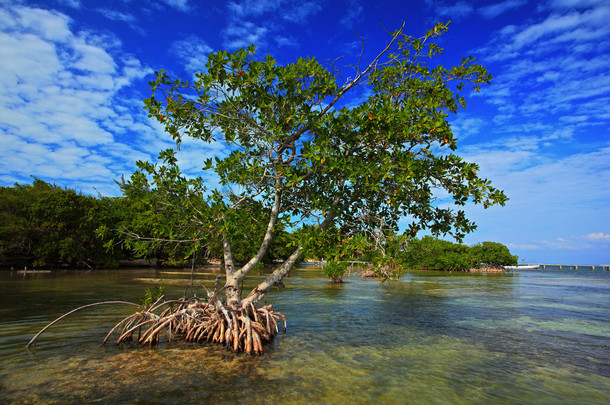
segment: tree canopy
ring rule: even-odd
[[[509,248],[500,243],[494,242],[487,241],[476,244],[471,247],[472,252],[478,263],[491,266],[516,266],[518,263],[518,257],[510,253]]]
[[[162,151],[158,164],[138,162],[139,171],[122,184],[126,194],[149,190],[164,208],[157,233],[147,237],[137,234],[131,235],[140,242],[161,241],[191,242],[191,253],[214,242],[223,244],[227,301],[230,307],[255,303],[280,280],[319,235],[332,229],[339,230],[344,244],[361,246],[359,235],[397,231],[400,220],[407,221],[407,235],[414,236],[419,230],[429,229],[435,234],[448,234],[459,240],[476,226],[459,207],[469,202],[488,207],[495,204],[503,205],[508,198],[487,180],[477,175],[478,166],[454,154],[457,146],[448,118],[466,106],[465,93],[490,82],[492,76],[470,56],[449,68],[433,64],[433,58],[443,52],[433,40],[447,31],[448,24],[439,23],[418,39],[404,34],[402,27],[389,35],[387,44],[367,65],[353,65],[347,80],[332,62],[325,66],[313,58],[302,58],[283,66],[270,56],[258,57],[253,46],[233,52],[219,51],[208,56],[204,71],[196,74],[193,81],[173,77],[161,69],[150,84],[154,95],[144,101],[149,114],[160,122],[179,147],[186,137],[223,144],[229,151],[226,156],[206,160],[204,170],[214,171],[220,180],[221,188],[208,190],[202,177],[193,178],[181,173],[173,150]],[[280,223],[293,227],[303,226],[293,250],[277,268],[242,301],[239,283],[263,258]],[[244,236],[256,247],[250,259],[239,269],[235,267],[232,247]],[[264,232],[249,234],[243,230],[260,214],[266,217]],[[360,101],[346,100],[347,94],[357,86],[366,86],[368,96]],[[438,204],[439,195],[447,196],[457,208]]]

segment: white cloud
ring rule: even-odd
[[[548,5],[553,9],[557,8],[558,9],[562,9],[587,8],[593,6],[605,4],[606,0],[551,0]]]
[[[454,134],[459,140],[463,140],[474,134],[478,134],[485,123],[484,119],[479,118],[475,118],[469,117],[465,118],[461,117],[451,123],[451,128]]]
[[[11,21],[0,29],[0,70],[4,73],[0,78],[0,164],[3,183],[29,182],[29,175],[60,182],[92,193],[94,183],[107,190],[113,179],[134,166],[131,156],[143,153],[123,143],[120,154],[114,152],[120,144],[118,136],[132,132],[136,123],[159,135],[150,125],[138,103],[125,99],[126,93],[118,97],[118,92],[150,73],[150,69],[143,67],[137,59],[121,53],[118,40],[87,31],[73,32],[70,28],[70,19],[59,12],[23,7],[6,7],[0,11],[0,21]],[[138,145],[138,136],[133,135],[134,144]]]
[[[595,141],[606,143],[609,139],[610,66],[607,62],[610,55],[610,26],[606,23],[610,16],[610,6],[600,3],[589,7],[560,7],[552,14],[532,19],[520,26],[509,25],[496,32],[486,49],[480,49],[482,63],[488,66],[495,76],[491,86],[484,88],[479,97],[485,100],[497,109],[493,127],[484,127],[493,135],[503,135],[507,141],[516,143],[511,150],[532,151],[541,158],[564,155],[567,147],[582,151],[591,149],[588,142]]]
[[[559,16],[560,15],[552,15],[542,22],[528,27],[523,30],[513,37],[512,46],[517,49],[524,47],[526,45],[531,45],[541,38],[555,34],[578,26],[579,22],[581,21],[579,13],[571,13],[571,14]]]
[[[471,4],[464,1],[459,1],[452,5],[440,5],[440,3],[434,3],[436,6],[435,10],[440,16],[444,16],[453,19],[458,19],[469,16],[474,12],[474,8]]]
[[[287,37],[279,35],[278,35],[274,37],[275,42],[278,47],[296,47],[298,44],[296,40],[292,37]]]
[[[489,19],[494,18],[508,11],[522,6],[528,3],[526,0],[506,0],[499,3],[485,6],[478,9],[477,12],[484,17]]]
[[[81,6],[81,4],[79,0],[60,0],[60,3],[76,9],[80,8]]]
[[[511,243],[507,243],[506,245],[511,251],[522,250],[540,250],[541,246],[534,244],[525,244]]]
[[[191,7],[189,3],[189,0],[162,0],[162,2],[174,9],[185,12],[185,11],[189,11]]]
[[[468,216],[475,219],[480,228],[466,238],[467,242],[474,243],[484,240],[493,240],[514,246],[516,254],[522,256],[521,250],[527,250],[530,261],[561,262],[559,251],[595,250],[595,245],[587,244],[579,235],[589,235],[586,239],[591,241],[596,237],[604,241],[605,234],[598,232],[599,227],[610,227],[608,215],[610,211],[610,185],[607,181],[610,176],[610,144],[581,153],[576,153],[563,157],[548,158],[542,149],[522,150],[506,138],[506,144],[500,150],[498,144],[479,145],[464,148],[464,159],[479,163],[481,176],[492,178],[494,186],[504,190],[510,199],[505,207],[495,207],[485,210],[478,206],[467,206],[465,210]],[[544,257],[555,257],[555,259],[541,259]],[[540,248],[534,255],[532,251],[537,250],[536,246]],[[564,256],[569,261],[571,256]]]
[[[129,27],[139,34],[144,35],[145,33],[144,29],[141,28],[138,23],[138,19],[133,14],[126,12],[121,12],[117,10],[106,8],[97,9],[97,12],[106,18],[113,21],[122,22],[126,23]]]
[[[222,33],[224,38],[223,44],[226,48],[233,49],[244,47],[254,44],[259,48],[264,47],[273,42],[278,46],[295,45],[294,39],[286,37],[285,24],[306,24],[311,17],[321,12],[322,8],[321,2],[317,0],[308,1],[286,0],[242,0],[228,2],[227,7],[228,24]]]
[[[461,149],[467,160],[479,163],[481,175],[491,178],[495,186],[505,190],[510,199],[505,207],[494,207],[484,212],[479,206],[466,208],[479,225],[478,232],[467,237],[468,241],[495,240],[512,245],[520,256],[526,251],[530,261],[569,261],[580,251],[592,252],[597,248],[578,235],[597,234],[600,225],[610,226],[607,214],[610,210],[610,186],[607,181],[610,176],[610,133],[608,129],[610,93],[610,67],[607,62],[610,48],[610,26],[599,17],[607,14],[607,7],[603,5],[592,9],[576,8],[565,10],[519,26],[509,25],[498,31],[488,47],[481,50],[483,63],[496,72],[492,85],[482,90],[480,97],[499,110],[492,123],[480,127],[476,144]],[[596,251],[597,260],[603,260],[604,254]],[[476,131],[469,136],[477,137]]]
[[[94,73],[98,73],[111,75],[116,72],[116,65],[112,56],[104,49],[94,45],[90,45],[84,38],[75,38],[70,45],[72,53],[77,59],[75,62],[71,63],[70,67]]]
[[[608,77],[608,66],[600,63],[608,55],[600,55],[586,59],[573,56],[559,55],[544,60],[526,59],[503,65],[503,70],[489,89],[484,89],[481,95],[491,103],[496,105],[505,114],[513,114],[518,111],[528,115],[537,114],[541,112],[547,115],[559,113],[572,112],[580,106],[582,102],[588,102],[593,109],[588,111],[597,111],[601,114],[605,114],[607,110],[604,105],[603,98],[610,93],[610,81]],[[595,103],[602,103],[594,108]]]
[[[268,14],[274,14],[282,19],[296,23],[303,23],[308,17],[321,11],[322,7],[318,1],[304,0],[242,0],[228,2],[227,8],[234,19],[240,19],[258,17]]]
[[[194,36],[188,36],[186,39],[174,42],[171,47],[170,50],[184,62],[185,70],[191,73],[203,71],[209,54],[214,50],[203,40]]]
[[[348,28],[352,28],[357,23],[362,21],[364,17],[364,10],[362,6],[358,0],[352,0],[348,2],[347,9],[344,16],[340,20],[340,24]]]
[[[135,16],[131,14],[127,13],[120,12],[116,10],[106,8],[102,8],[97,10],[100,14],[109,19],[115,21],[120,21],[130,23],[134,23],[138,21]]]
[[[610,241],[610,235],[602,232],[599,232],[595,233],[591,233],[586,236],[586,239],[593,241]]]
[[[275,10],[279,7],[282,2],[279,0],[244,0],[236,2],[234,1],[228,3],[227,7],[229,11],[240,17],[259,16],[265,13]]]
[[[497,59],[507,59],[516,55],[523,56],[514,52],[525,49],[528,53],[533,51],[533,54],[554,52],[557,47],[565,46],[567,42],[581,42],[607,38],[610,31],[610,25],[606,24],[610,16],[610,6],[603,4],[590,9],[551,14],[542,21],[532,24],[519,26],[509,25],[498,32],[497,47],[493,51]]]
[[[249,45],[254,44],[258,47],[262,47],[266,45],[267,41],[268,28],[264,26],[258,25],[249,21],[233,21],[223,32],[225,38],[224,45],[230,49],[235,49],[249,46]]]
[[[318,13],[322,10],[322,6],[316,1],[296,1],[291,4],[282,15],[282,18],[293,23],[304,23],[309,17],[314,15]]]
[[[10,14],[13,19],[12,23],[5,27],[10,28],[25,29],[31,32],[40,35],[43,39],[54,41],[64,41],[72,35],[68,26],[69,18],[61,13],[40,9],[21,7],[15,7]]]

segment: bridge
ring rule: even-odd
[[[523,268],[524,269],[529,268],[533,269],[546,270],[595,270],[610,271],[610,265],[587,265],[565,264],[546,264],[532,263],[530,264],[524,264],[516,266],[515,269]]]

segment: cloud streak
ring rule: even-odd
[[[595,233],[591,233],[585,236],[588,240],[595,241],[610,242],[610,235],[602,232],[599,232]]]
[[[227,25],[223,31],[224,46],[232,50],[253,44],[260,48],[264,48],[273,43],[278,46],[292,46],[296,45],[294,38],[285,35],[285,25],[304,24],[313,16],[321,12],[322,8],[321,2],[313,0],[307,1],[281,0],[243,0],[241,1],[231,1],[227,3]]]
[[[508,0],[502,2],[484,6],[478,9],[478,13],[484,17],[489,19],[498,17],[500,15],[511,10],[519,8],[528,3],[524,0]]]

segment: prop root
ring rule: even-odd
[[[111,329],[104,339],[105,344],[113,333],[118,333],[117,345],[133,341],[137,330],[137,344],[157,345],[161,335],[165,330],[169,339],[180,337],[189,342],[208,341],[226,346],[229,350],[257,355],[263,353],[263,345],[271,341],[278,332],[278,321],[282,319],[285,332],[286,328],[286,318],[280,313],[273,311],[270,305],[257,308],[251,304],[237,310],[225,308],[219,301],[211,302],[183,298],[179,300],[158,302],[146,308],[133,303],[121,301],[106,301],[82,306],[63,315],[47,325],[30,340],[27,347],[32,346],[40,335],[51,326],[67,316],[79,310],[103,304],[125,304],[139,307],[139,311],[124,318]],[[159,316],[152,312],[166,306]]]

